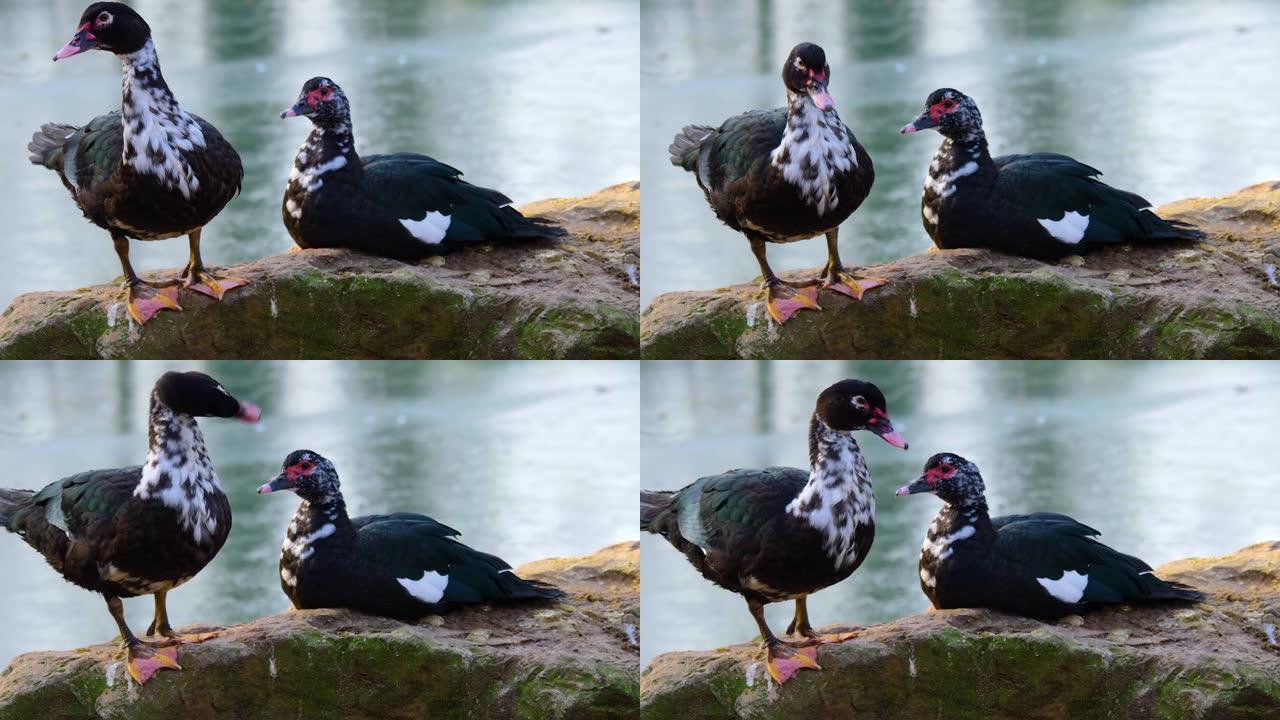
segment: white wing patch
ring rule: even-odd
[[[414,580],[406,578],[397,578],[397,582],[403,586],[412,596],[429,604],[439,603],[442,598],[449,581],[448,575],[443,575],[434,571],[425,571],[421,578]]]
[[[1088,583],[1088,576],[1074,571],[1065,571],[1060,579],[1054,580],[1046,578],[1036,578],[1037,582],[1042,585],[1051,596],[1064,602],[1074,604],[1079,602],[1083,596]]]
[[[417,239],[428,245],[436,245],[442,242],[451,223],[451,216],[432,211],[427,213],[423,220],[399,219],[400,223]]]
[[[1083,238],[1090,221],[1089,216],[1080,214],[1074,211],[1067,211],[1062,219],[1056,221],[1047,219],[1038,219],[1037,222],[1043,226],[1055,239],[1068,244],[1078,244]]]

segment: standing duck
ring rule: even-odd
[[[641,492],[641,530],[664,536],[708,580],[745,598],[766,647],[768,673],[781,684],[803,667],[817,668],[814,644],[846,640],[852,635],[820,636],[811,628],[806,609],[806,596],[846,579],[867,557],[874,535],[875,501],[868,470],[853,433],[866,429],[904,451],[908,443],[893,429],[882,392],[872,383],[850,379],[831,385],[819,395],[809,428],[810,470],[784,467],[734,470],[698,480],[677,492]],[[800,641],[781,641],[770,630],[764,618],[764,604],[794,599],[796,613],[786,632],[801,635]]]
[[[1063,515],[1051,513],[989,517],[980,470],[971,462],[953,453],[939,453],[929,459],[920,478],[897,491],[898,496],[932,492],[946,503],[929,528],[919,559],[920,587],[936,609],[985,607],[1048,621],[1114,603],[1161,601],[1201,601],[1204,596],[1190,587],[1155,577],[1150,566],[1138,558],[1123,554],[1095,540],[1099,532]]]
[[[295,243],[302,248],[348,248],[409,262],[483,242],[507,242],[566,236],[568,232],[540,218],[526,218],[509,205],[511,200],[498,191],[474,186],[460,179],[461,172],[430,157],[409,153],[360,157],[355,150],[349,104],[341,88],[329,78],[317,77],[307,80],[295,105],[281,113],[281,117],[308,116],[314,127],[297,154],[285,191],[282,210],[284,223]]]
[[[90,5],[84,12],[72,40],[53,57],[55,61],[95,49],[110,51],[122,60],[124,79],[121,111],[98,116],[82,127],[52,123],[44,125],[29,144],[30,162],[56,171],[87,219],[110,233],[124,273],[129,312],[138,323],[143,324],[162,309],[182,310],[177,301],[180,280],[185,287],[220,300],[227,291],[248,283],[244,279],[214,275],[204,266],[200,252],[201,231],[240,190],[243,171],[239,156],[213,125],[181,108],[162,76],[149,26],[134,10],[121,3],[103,2]],[[138,278],[129,260],[129,239],[162,240],[184,235],[189,237],[190,259],[179,280],[152,286]]]
[[[1096,247],[1130,241],[1201,240],[1202,234],[1183,223],[1162,219],[1149,210],[1150,203],[1138,195],[1111,187],[1096,179],[1102,173],[1067,156],[1050,153],[991,157],[979,110],[973,99],[952,88],[936,89],[926,100],[924,112],[901,130],[904,135],[933,127],[945,137],[929,168],[921,204],[924,228],[939,249],[986,248],[1046,261],[1083,253]]]
[[[557,588],[538,582],[520,579],[502,559],[470,548],[456,539],[459,533],[427,516],[405,512],[349,518],[332,462],[311,450],[296,450],[285,459],[280,475],[257,490],[259,494],[290,490],[304,500],[289,526],[279,562],[281,587],[296,609],[344,607],[410,622],[461,604],[554,599],[564,596]]]
[[[693,173],[719,220],[747,237],[761,270],[769,314],[780,324],[803,308],[817,309],[815,284],[860,299],[866,290],[885,284],[884,278],[861,277],[841,264],[838,249],[838,226],[858,208],[871,190],[875,174],[870,156],[838,116],[827,88],[831,73],[822,48],[812,43],[801,43],[792,50],[781,70],[789,104],[786,108],[750,111],[728,119],[718,129],[695,124],[685,127],[669,147],[671,163]],[[787,243],[825,234],[829,258],[819,279],[793,288],[775,276],[766,259],[766,243]]]
[[[196,417],[216,416],[256,422],[261,412],[253,403],[237,401],[214,379],[199,372],[169,372],[159,378],[150,396],[149,452],[143,466],[83,472],[55,482],[39,491],[0,489],[0,523],[42,554],[50,566],[70,582],[103,595],[126,648],[128,673],[141,685],[161,668],[179,669],[173,644],[205,640],[214,635],[178,636],[170,626],[165,604],[167,592],[191,579],[218,554],[231,528],[231,510],[212,466]],[[121,598],[154,595],[155,613],[146,634],[164,638],[152,644],[137,639],[126,623]]]

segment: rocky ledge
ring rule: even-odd
[[[855,717],[861,720],[1056,720],[1082,718],[1141,720],[1262,719],[1280,717],[1280,650],[1275,633],[1280,619],[1280,541],[1254,545],[1224,557],[1178,561],[1158,569],[1158,574],[1196,586],[1210,595],[1207,602],[1191,606],[1122,606],[1049,624],[984,610],[956,610],[925,613],[870,628],[853,641],[818,648],[819,672],[804,670],[783,687],[775,686],[765,670],[758,645],[740,645],[712,651],[671,653],[656,657],[641,677],[642,718],[653,720]]]
[[[118,645],[102,645],[71,651],[29,653],[18,657],[0,675],[0,718],[7,720],[215,720],[253,718],[321,720],[359,718],[505,718],[599,720],[636,717],[638,698],[639,549],[635,542],[614,545],[586,557],[538,561],[517,569],[520,574],[556,584],[569,595],[560,603],[519,607],[489,606],[429,617],[416,626],[346,611],[327,610],[290,612],[231,627],[216,639],[178,649],[183,671],[163,671],[141,688],[125,672]]]
[[[871,291],[859,302],[826,291],[819,297],[822,312],[802,311],[782,328],[774,326],[764,309],[756,282],[709,291],[669,293],[655,298],[641,316],[641,353],[649,358],[1280,358],[1280,284],[1275,271],[1280,261],[1280,182],[1256,185],[1222,198],[1182,200],[1158,209],[1162,215],[1198,225],[1208,236],[1204,243],[1148,246],[1126,245],[1051,264],[980,250],[957,250],[926,253],[868,269],[868,273],[890,279],[890,285]],[[813,278],[818,269],[783,274],[788,281]]]
[[[550,218],[570,231],[569,238],[506,246],[486,246],[412,264],[341,250],[294,251],[221,270],[252,281],[252,285],[229,293],[221,304],[194,293],[182,292],[183,312],[163,311],[143,328],[135,326],[123,304],[119,284],[102,285],[66,292],[36,292],[18,297],[0,317],[0,359],[190,358],[633,358],[638,356],[639,183],[625,183],[582,198],[546,200],[523,206],[522,213]],[[142,274],[148,280],[175,278],[178,270]]]

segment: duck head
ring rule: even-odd
[[[73,37],[54,57],[55,61],[96,49],[108,51],[118,55],[127,55],[142,49],[151,38],[151,31],[145,20],[129,6],[116,2],[99,2],[88,6],[82,15]]]
[[[830,386],[821,393],[816,404],[815,415],[827,426],[834,430],[852,433],[859,430],[867,430],[879,436],[890,445],[905,450],[909,447],[906,441],[894,428],[887,411],[885,398],[879,388],[872,383],[855,379],[847,379]]]
[[[313,451],[307,450],[296,450],[287,456],[283,462],[281,472],[271,481],[257,489],[258,494],[285,491],[292,491],[308,502],[318,502],[338,496],[340,485],[338,475],[334,466],[328,459]]]
[[[253,403],[238,401],[217,381],[205,373],[194,372],[167,372],[158,379],[152,391],[155,399],[176,413],[196,417],[211,417],[236,418],[249,423],[257,422],[261,415],[261,409]]]
[[[933,493],[948,504],[961,507],[985,504],[985,488],[982,477],[976,465],[955,453],[937,453],[927,461],[922,474],[917,480],[897,490],[895,495],[902,496],[923,493]]]
[[[982,133],[982,119],[975,101],[971,98],[957,90],[949,88],[943,88],[934,91],[926,100],[924,110],[916,119],[901,129],[901,134],[908,134],[927,129],[934,129],[944,136],[953,140],[965,140]]]
[[[341,88],[331,79],[324,77],[314,77],[305,82],[295,105],[281,113],[281,118],[308,116],[316,126],[330,126],[349,122],[349,105],[346,97]]]
[[[830,78],[830,70],[825,58],[825,52],[820,46],[808,42],[799,44],[792,49],[782,69],[782,78],[789,93],[798,96],[808,96],[819,110],[826,111],[834,108],[834,103],[826,88]]]

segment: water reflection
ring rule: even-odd
[[[280,202],[294,155],[309,129],[305,121],[282,122],[278,112],[292,103],[306,78],[324,74],[338,81],[351,99],[358,152],[413,151],[430,154],[463,170],[470,181],[501,189],[518,203],[549,197],[585,194],[611,183],[637,178],[639,12],[634,0],[493,0],[486,2],[392,0],[352,3],[309,0],[210,0],[176,3],[165,0],[141,0],[133,4],[151,24],[166,77],[183,106],[214,123],[237,148],[247,171],[244,191],[205,232],[205,259],[212,263],[239,262],[286,250],[291,243],[280,222]],[[0,270],[0,302],[27,291],[68,288],[111,280],[120,273],[106,233],[86,224],[53,173],[30,165],[23,150],[35,129],[49,121],[80,123],[120,105],[119,63],[104,52],[55,63],[49,58],[70,36],[85,0],[56,0],[40,3],[0,0],[0,101],[6,109],[0,139],[10,151],[0,155],[0,211],[8,222],[3,248],[8,261]],[[185,242],[148,243],[134,250],[138,270],[180,266],[185,260]]]
[[[1280,523],[1271,500],[1280,487],[1272,451],[1280,401],[1280,367],[1268,363],[982,362],[706,362],[645,364],[642,373],[642,486],[653,489],[676,489],[699,477],[737,467],[806,466],[806,426],[818,391],[844,376],[871,379],[885,392],[893,422],[911,444],[904,453],[867,434],[860,438],[878,494],[876,541],[868,559],[850,580],[816,595],[809,604],[816,623],[885,621],[927,608],[915,571],[920,544],[940,502],[931,497],[894,498],[893,490],[918,476],[925,459],[937,451],[954,451],[974,461],[983,471],[993,512],[1054,511],[1070,514],[1103,532],[1103,541],[1157,564],[1186,556],[1222,554],[1251,543],[1280,538]],[[643,663],[662,651],[715,647],[748,640],[757,632],[741,598],[707,583],[661,537],[642,536]],[[770,621],[783,628],[792,613],[789,603],[770,608]]]
[[[335,461],[352,514],[399,510],[425,512],[462,531],[464,541],[518,564],[542,557],[588,553],[606,544],[634,538],[638,455],[638,365],[634,363],[441,362],[423,363],[149,363],[6,363],[0,364],[0,465],[10,468],[4,486],[36,488],[81,470],[139,464],[145,458],[147,399],[155,379],[168,368],[203,369],[240,397],[262,405],[265,420],[255,427],[211,419],[200,422],[233,510],[235,527],[221,553],[200,575],[169,597],[174,622],[235,622],[286,609],[276,574],[280,542],[298,501],[291,495],[256,497],[254,489],[275,474],[288,452],[307,447]],[[27,650],[74,647],[108,639],[116,632],[100,598],[67,584],[15,535],[0,534],[0,570],[10,579],[0,600],[0,615],[10,620],[0,638],[0,661]],[[146,626],[151,603],[144,599],[125,603],[131,622]]]
[[[922,251],[930,244],[918,220],[921,184],[939,139],[932,134],[904,139],[897,130],[918,113],[928,92],[945,85],[959,88],[979,101],[994,153],[1053,151],[1070,154],[1105,171],[1107,181],[1136,191],[1158,204],[1184,197],[1221,194],[1280,176],[1280,154],[1265,152],[1280,126],[1274,114],[1256,112],[1256,99],[1280,93],[1280,77],[1270,71],[1280,57],[1280,17],[1266,0],[1235,0],[1213,4],[1187,0],[1063,3],[1054,1],[970,0],[947,2],[864,0],[824,3],[807,0],[760,0],[744,3],[715,0],[642,0],[642,172],[646,184],[641,206],[646,242],[642,302],[667,291],[713,288],[753,278],[759,271],[743,239],[716,221],[691,176],[669,165],[665,148],[683,124],[714,123],[745,109],[781,106],[784,99],[778,70],[789,49],[802,38],[823,44],[832,68],[831,92],[842,115],[875,160],[877,182],[864,206],[842,227],[843,258],[856,263],[884,262]],[[780,269],[820,266],[824,254],[820,241],[770,247],[770,260]]]

